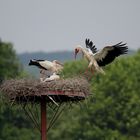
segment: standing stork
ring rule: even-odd
[[[97,71],[103,73],[104,75],[104,72],[102,68],[100,67],[105,66],[108,64],[109,64],[115,60],[115,58],[119,56],[127,53],[128,49],[128,46],[127,48],[126,43],[121,42],[111,46],[107,46],[102,49],[103,50],[97,51],[97,49],[93,43],[93,42],[88,39],[85,40],[86,48],[86,49],[81,47],[81,46],[76,47],[75,52],[75,59],[77,54],[79,51],[83,51],[82,52],[89,62],[88,68],[92,67],[93,65]]]
[[[47,71],[52,73],[53,74],[49,77],[49,81],[50,80],[60,79],[58,78],[59,76],[58,77],[59,72],[61,72],[63,68],[63,64],[57,60],[53,60],[52,62],[47,60],[40,60],[32,59],[31,61],[30,59],[29,65],[33,65],[38,67],[39,69],[40,67],[40,74],[45,74],[43,73]],[[43,81],[42,77],[41,76],[40,80]],[[47,81],[46,79],[45,81]]]

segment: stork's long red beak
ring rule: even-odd
[[[77,53],[80,51],[77,49],[75,49],[75,61],[76,59]]]
[[[75,61],[76,59],[77,53],[75,51]]]

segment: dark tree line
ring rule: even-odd
[[[73,105],[70,110],[67,108],[64,112],[61,117],[56,123],[53,128],[49,133],[49,139],[53,140],[57,139],[58,140],[139,140],[140,138],[140,78],[140,50],[136,54],[118,59],[113,63],[105,68],[106,75],[95,74],[90,83],[91,85],[91,92],[92,96],[87,100],[79,105]],[[6,105],[0,99],[0,140],[36,140],[40,139],[39,133],[33,129],[33,125],[23,112],[16,107],[12,108]],[[0,76],[1,80],[11,78],[22,77],[24,76],[24,72],[11,43],[8,43],[0,41]],[[79,74],[83,72],[87,66],[87,62],[82,60],[83,61],[67,62],[62,75],[66,77],[74,76]]]

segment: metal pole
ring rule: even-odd
[[[47,140],[47,132],[46,134],[47,130],[47,120],[46,115],[47,117],[46,112],[47,114],[46,105],[46,100],[45,96],[41,96],[41,140]]]

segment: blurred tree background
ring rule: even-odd
[[[6,104],[6,103],[0,95],[1,98],[0,99],[0,140],[37,140],[39,139],[39,135],[36,135],[36,130],[33,129],[33,126],[29,119],[26,117],[24,112],[18,109],[20,108],[13,106]],[[1,84],[3,80],[13,78],[21,78],[29,76],[23,70],[22,66],[17,57],[15,50],[14,51],[13,46],[11,43],[3,42],[0,39],[0,82]]]
[[[110,65],[105,68],[106,75],[96,74],[93,77],[90,82],[91,88],[91,92],[92,96],[90,98],[78,105],[73,105],[71,109],[66,109],[63,113],[60,118],[49,132],[49,139],[52,140],[58,139],[56,140],[136,140],[140,139],[140,88],[139,90],[140,82],[140,50],[136,54],[124,57],[119,58]],[[40,138],[38,133],[33,128],[32,124],[26,117],[23,112],[20,111],[16,108],[12,109],[6,105],[1,102],[0,119],[0,140],[39,140]],[[3,42],[0,42],[0,78],[3,79],[19,77],[24,77],[24,73],[21,65],[17,58],[14,50],[12,44]],[[84,71],[87,65],[86,61],[81,61],[69,62],[65,63],[65,68],[63,72],[63,76],[68,77],[78,75]]]
[[[17,58],[15,51],[14,52],[13,47],[11,43],[7,43],[3,42],[0,40],[0,79],[1,81],[7,78],[13,78],[19,75],[21,70],[22,69],[20,64]]]
[[[120,58],[110,65],[105,68],[106,75],[95,75],[90,82],[91,86],[91,92],[93,96],[87,101],[83,105],[81,102],[81,108],[73,106],[73,109],[66,111],[63,116],[59,122],[51,132],[50,135],[50,139],[54,140],[55,139],[79,140],[136,140],[140,139],[140,88],[139,90],[140,82],[140,50],[134,55]],[[66,68],[64,71],[64,75],[68,76],[74,73],[78,74],[84,69],[86,64],[82,66],[80,61],[79,65],[75,65],[76,62],[66,64]],[[65,72],[66,71],[70,72]]]

